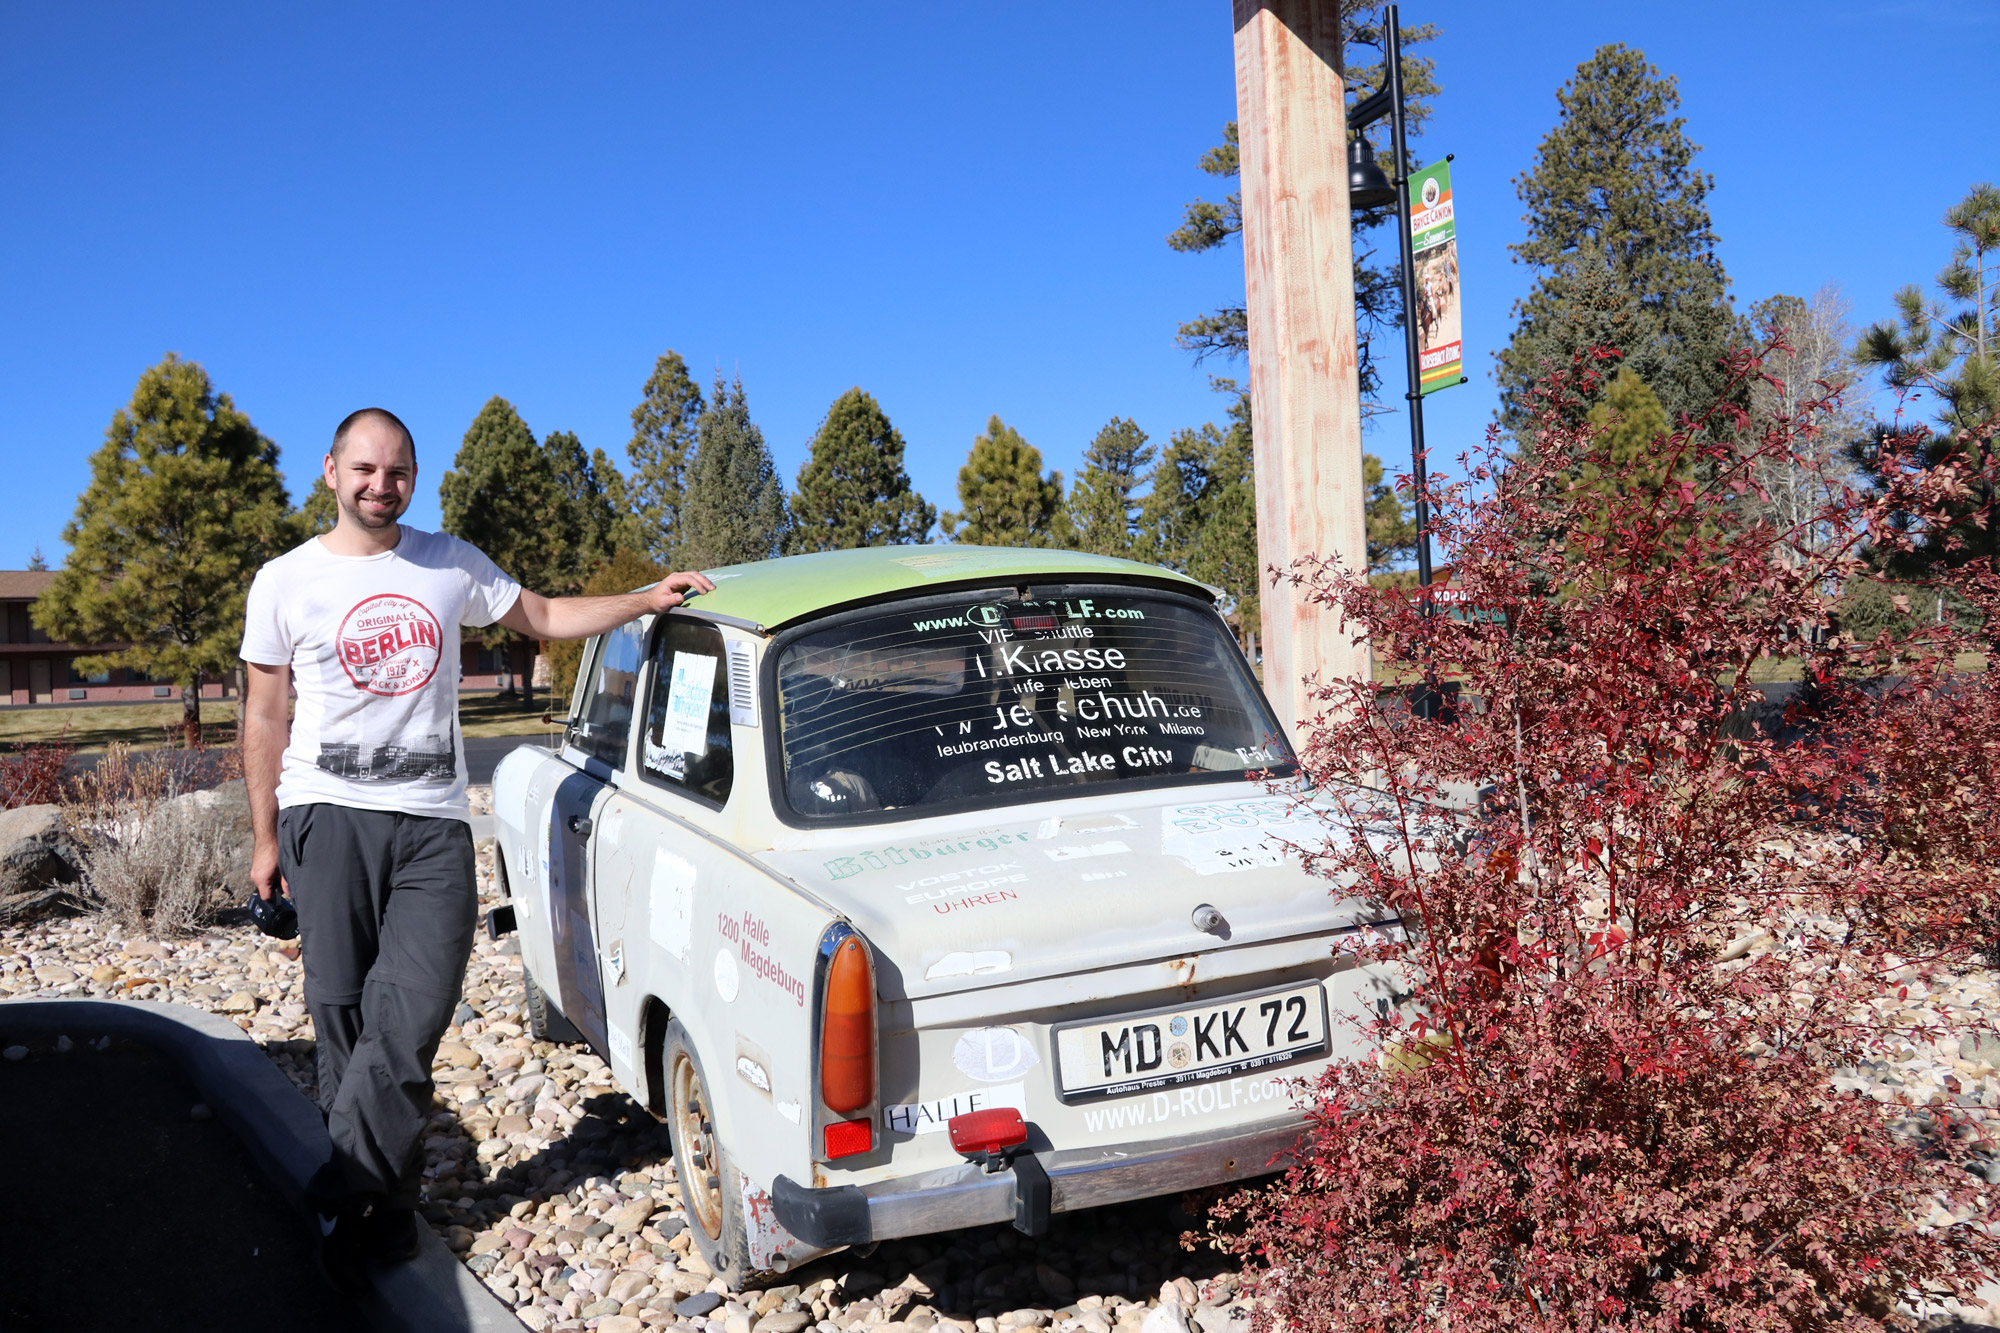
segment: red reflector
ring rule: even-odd
[[[1013,1108],[993,1108],[964,1114],[950,1118],[947,1125],[953,1149],[962,1154],[992,1153],[1002,1148],[1024,1143],[1027,1136],[1025,1123],[1020,1111]]]
[[[869,1119],[828,1123],[824,1129],[825,1158],[831,1160],[868,1152],[872,1145],[872,1123]]]

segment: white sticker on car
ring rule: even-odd
[[[989,975],[1011,970],[1011,955],[1004,951],[985,951],[948,953],[926,970],[925,980],[936,980],[960,976]]]
[[[1015,1027],[988,1027],[965,1032],[954,1045],[953,1060],[959,1070],[977,1082],[996,1083],[1020,1079],[1039,1063],[1039,1057],[1029,1039]]]
[[[1131,849],[1124,841],[1110,840],[1101,843],[1061,847],[1045,849],[1045,854],[1053,861],[1065,861],[1093,857],[1129,854]]]
[[[890,1132],[912,1135],[944,1131],[952,1117],[1005,1106],[1026,1112],[1025,1085],[1021,1081],[1005,1085],[975,1089],[926,1102],[886,1106],[883,1111],[884,1127]]]
[[[633,1066],[634,1047],[630,1035],[613,1024],[607,1024],[607,1033],[610,1050],[614,1059],[629,1069]]]
[[[652,942],[674,957],[685,962],[689,956],[696,870],[692,863],[661,846],[656,851],[649,895],[650,915],[649,934]]]
[[[768,1193],[739,1173],[747,1246],[752,1267],[770,1268],[777,1257],[798,1244],[797,1240],[777,1219],[772,1201]]]
[[[733,1002],[739,993],[740,977],[735,955],[725,947],[717,952],[713,968],[714,981],[718,993],[724,1002]]]
[[[1284,843],[1313,846],[1325,841],[1330,831],[1325,823],[1312,812],[1282,798],[1272,797],[1168,807],[1162,811],[1162,854],[1179,858],[1201,875],[1242,871],[1281,864],[1285,856]]]

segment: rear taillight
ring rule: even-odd
[[[875,1022],[872,965],[867,948],[857,936],[849,935],[837,944],[826,970],[820,1051],[821,1100],[828,1110],[841,1115],[864,1108],[873,1101],[875,1085]]]

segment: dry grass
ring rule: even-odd
[[[79,753],[104,753],[117,744],[141,749],[180,745],[181,706],[177,702],[0,709],[0,751],[53,740],[68,726],[68,740]],[[488,736],[541,735],[560,728],[540,722],[543,713],[552,706],[562,708],[567,702],[538,691],[531,709],[524,710],[519,700],[486,693],[460,695],[462,733],[469,737]],[[234,700],[210,700],[203,703],[204,742],[211,747],[229,747],[236,742],[238,706]]]
[[[227,900],[226,882],[237,836],[226,817],[203,794],[180,791],[184,767],[169,751],[133,757],[129,747],[114,744],[101,762],[77,779],[62,806],[65,826],[84,852],[82,896],[88,904],[129,929],[146,929],[159,936],[188,935],[208,924]]]

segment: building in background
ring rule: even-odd
[[[86,675],[74,666],[78,657],[118,650],[122,644],[75,644],[52,639],[33,625],[28,608],[55,577],[54,571],[0,570],[0,708],[97,702],[142,702],[179,699],[176,685],[155,680],[138,671],[123,668]],[[462,643],[461,689],[471,691],[494,690],[510,683],[505,652],[467,640]],[[233,682],[209,681],[201,687],[204,700],[234,697]]]

